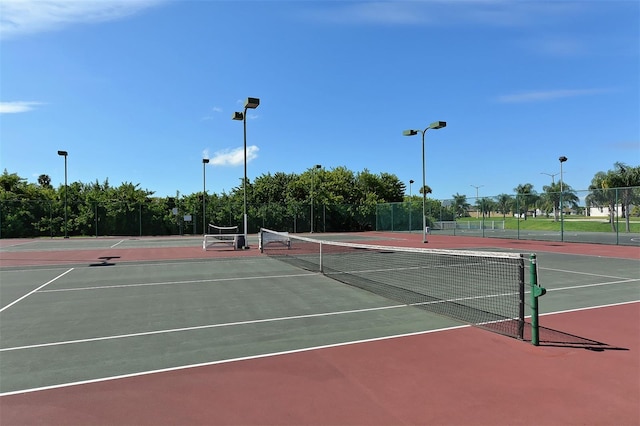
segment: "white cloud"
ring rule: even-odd
[[[13,102],[0,102],[0,114],[19,113],[28,112],[32,110],[37,106],[42,104],[41,102],[29,101],[17,101]]]
[[[354,23],[377,24],[418,24],[432,21],[430,16],[420,2],[342,2],[328,3],[331,7],[309,10],[302,14],[308,19],[317,20],[334,23],[343,23],[347,24]]]
[[[103,0],[99,1],[77,0],[53,0],[49,1],[37,0],[1,0],[0,5],[0,10],[2,17],[0,21],[0,39],[7,39],[23,35],[56,30],[75,23],[90,23],[110,21],[125,18],[147,8],[157,5],[166,0]]]
[[[215,106],[213,107],[212,107],[210,113],[202,117],[202,121],[211,120],[215,117],[214,116],[213,114],[217,114],[223,112],[223,109],[220,107]]]
[[[223,150],[216,152],[210,160],[211,164],[219,166],[235,166],[244,164],[244,152],[243,148],[237,148],[230,150]],[[257,158],[259,149],[256,145],[247,146],[247,163]]]
[[[576,5],[571,2],[555,1],[546,2],[501,0],[397,0],[395,1],[365,1],[345,2],[339,1],[323,3],[323,7],[309,10],[303,16],[308,19],[344,24],[427,25],[465,25],[472,23],[483,25],[503,27],[529,26],[541,20],[548,21],[574,15],[581,10],[580,5]]]
[[[599,94],[609,92],[611,90],[599,89],[563,89],[559,90],[535,91],[524,92],[513,94],[498,96],[497,101],[501,103],[521,103],[547,101],[556,99]]]

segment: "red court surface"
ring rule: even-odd
[[[67,424],[76,425],[301,425],[592,425],[640,425],[640,320],[640,302],[611,307],[545,316],[543,320],[545,326],[607,343],[613,348],[597,351],[567,347],[538,347],[471,327],[207,366],[2,397],[0,401],[0,419],[3,425]]]
[[[422,235],[385,232],[351,233],[354,237],[365,235],[368,239],[362,243],[373,244],[440,249],[498,248],[530,253],[545,252],[566,253],[635,259],[640,259],[640,247],[539,241],[472,237],[430,235],[428,244],[422,243]],[[47,251],[21,251],[0,253],[0,267],[72,264],[97,262],[103,256],[117,256],[118,262],[160,260],[204,259],[212,258],[256,256],[260,253],[255,242],[249,250],[235,250],[227,248],[205,251],[199,246],[183,247],[114,248]],[[31,240],[1,240],[2,247],[7,247],[13,244],[24,243]]]

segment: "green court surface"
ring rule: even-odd
[[[76,264],[32,267],[1,267],[0,272],[0,394],[7,395],[19,392],[226,361],[423,332],[465,325],[455,320],[398,303],[261,255],[255,249],[253,256],[179,260],[123,262],[116,258],[107,266],[93,266],[80,262]],[[539,282],[548,292],[540,301],[541,314],[640,300],[640,262],[636,260],[538,252]],[[118,244],[117,248],[134,247],[197,245],[199,238],[136,240],[102,239],[75,241],[47,240],[3,247],[2,255],[28,250],[102,249]]]

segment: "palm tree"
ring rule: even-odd
[[[609,189],[611,174],[611,170],[607,173],[600,171],[593,178],[589,190],[591,191],[590,195],[586,197],[587,206],[597,207],[599,208],[608,207],[609,211],[609,220],[613,232],[616,232],[615,215],[615,211],[617,199],[616,192]]]
[[[577,208],[579,201],[579,199],[574,190],[567,183],[563,183],[561,188],[561,183],[552,183],[551,185],[547,185],[542,188],[545,192],[544,197],[545,201],[552,206],[554,213],[554,221],[558,221],[558,215],[561,197],[560,196],[562,190],[562,197],[563,207],[565,207],[566,203],[570,204],[573,209]]]
[[[497,207],[497,211],[503,214],[503,221],[506,217],[506,214],[510,212],[514,201],[513,197],[507,194],[502,194],[498,195],[496,207]]]
[[[524,218],[526,221],[528,210],[530,205],[534,204],[538,197],[536,192],[533,188],[533,185],[529,183],[519,185],[513,190],[517,193],[516,200],[517,205],[519,208],[517,213],[520,214],[524,213]]]
[[[486,213],[486,216],[490,218],[491,216],[491,212],[496,210],[495,209],[497,205],[497,204],[493,199],[485,197],[486,198],[482,198],[481,202],[481,206],[483,217],[484,217]]]
[[[615,216],[618,204],[621,204],[623,217],[625,218],[626,232],[630,232],[629,214],[629,210],[632,203],[637,203],[640,199],[640,190],[636,187],[640,186],[640,166],[632,167],[620,162],[615,162],[614,169],[606,172],[598,172],[594,177],[588,189],[592,192],[586,197],[587,207],[596,207],[600,208],[607,207],[609,210],[609,219],[613,233],[616,229]]]
[[[422,194],[430,194],[432,193],[432,189],[427,185],[423,186],[425,187],[419,189],[419,193]]]
[[[44,188],[51,188],[51,179],[48,175],[44,174],[41,174],[38,178],[38,184]]]
[[[468,210],[470,206],[466,199],[466,195],[462,195],[457,193],[453,195],[454,201],[453,199],[454,204],[453,206],[456,217],[462,217],[468,215]]]
[[[620,162],[616,162],[614,165],[614,170],[608,175],[609,185],[610,188],[617,188],[616,195],[618,195],[618,201],[622,206],[622,214],[625,219],[626,232],[630,232],[629,213],[629,206],[636,200],[638,200],[638,190],[631,187],[640,186],[640,167],[632,167]]]

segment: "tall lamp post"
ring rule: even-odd
[[[478,185],[480,186],[473,185],[469,185],[476,189],[476,201],[480,207],[481,203],[480,205],[479,195],[479,188],[485,186],[483,185]],[[477,211],[477,218],[479,218],[479,211]]]
[[[422,209],[422,216],[423,222],[422,226],[423,230],[423,243],[427,243],[426,224],[426,177],[425,154],[425,136],[426,132],[430,129],[440,129],[446,127],[446,122],[442,121],[435,121],[423,130],[415,130],[411,129],[403,131],[403,136],[413,136],[419,133],[423,134],[422,135],[422,190],[423,194]]]
[[[561,231],[561,241],[565,240],[564,239],[564,235],[563,234],[564,232],[563,215],[564,217],[563,206],[563,163],[567,161],[567,157],[565,156],[561,156],[559,157],[560,165],[560,209]]]
[[[64,212],[64,226],[65,234],[64,238],[68,238],[67,219],[67,195],[68,191],[67,180],[67,161],[68,151],[58,150],[57,152],[59,156],[63,156],[64,158],[65,182],[65,189]]]
[[[314,201],[313,197],[314,193],[314,185],[315,171],[316,169],[320,169],[322,167],[319,163],[312,168],[312,176],[311,197],[311,218],[310,233],[313,233],[314,215]]]
[[[249,248],[247,241],[247,195],[246,191],[247,177],[247,152],[246,129],[246,121],[247,109],[254,109],[258,107],[260,102],[259,98],[252,98],[250,97],[245,101],[244,112],[235,112],[232,116],[232,120],[239,120],[243,121],[244,149],[244,174],[243,187],[244,197],[243,218],[244,238],[243,249]]]
[[[560,173],[553,174],[542,172],[541,173],[541,174],[549,176],[552,178],[552,185],[555,185],[555,176],[556,176]],[[554,221],[557,217],[556,214],[555,203],[553,203],[553,209]]]
[[[210,160],[206,158],[202,158],[203,168],[203,235],[207,233],[206,222],[206,164],[208,164]]]
[[[409,182],[410,186],[410,191],[409,210],[409,231],[411,234],[412,228],[412,185],[414,182],[415,181],[411,179]]]

